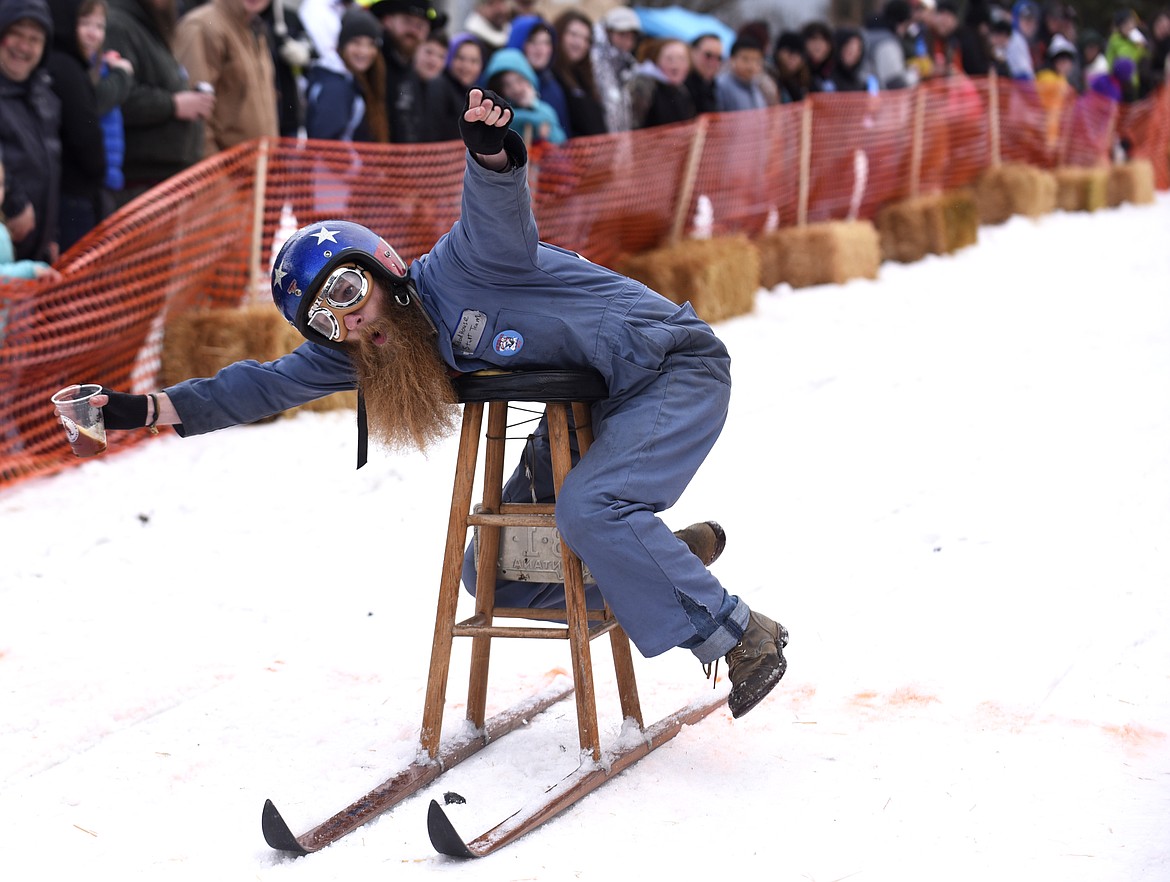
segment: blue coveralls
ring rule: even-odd
[[[713,446],[725,422],[730,392],[729,356],[723,344],[688,304],[680,307],[640,283],[538,239],[525,168],[491,172],[468,156],[460,221],[409,269],[422,304],[439,330],[437,344],[444,362],[461,372],[489,369],[591,369],[604,376],[610,396],[593,407],[594,444],[571,472],[557,502],[557,521],[562,539],[587,564],[620,623],[643,655],[652,657],[678,645],[690,648],[701,662],[712,661],[733,649],[747,624],[748,606],[729,593],[656,515],[674,505]],[[353,369],[344,352],[308,343],[272,363],[238,362],[210,378],[189,380],[166,389],[182,421],[179,434],[197,434],[259,419],[355,384]],[[496,588],[500,606],[563,606],[563,585],[505,581]],[[506,500],[530,499],[529,481],[519,468],[505,488]],[[543,439],[537,441],[539,494],[548,494],[548,449]]]

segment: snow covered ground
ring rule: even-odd
[[[578,764],[573,707],[560,706],[337,845],[300,860],[273,853],[260,837],[260,807],[271,797],[297,833],[313,827],[415,755],[454,451],[452,442],[425,456],[375,452],[367,469],[354,473],[352,415],[319,413],[182,441],[175,435],[0,494],[4,560],[0,599],[0,851],[4,879],[278,880],[728,878],[731,874],[782,880],[1168,880],[1170,863],[1170,196],[1153,206],[1012,220],[959,254],[882,268],[880,280],[759,294],[756,313],[719,326],[734,355],[733,411],[722,440],[668,523],[718,518],[729,531],[728,550],[714,568],[731,590],[790,628],[789,673],[770,699],[737,723],[720,710],[572,809],[498,854],[469,865],[435,855],[424,828],[428,799],[452,789],[469,800],[448,813],[467,838],[482,832]],[[489,713],[525,696],[564,664],[562,645],[497,642]],[[654,720],[710,689],[697,663],[679,651],[638,663],[646,717]],[[615,739],[620,721],[603,640],[594,644],[604,739]],[[446,731],[461,729],[466,640],[457,642]]]

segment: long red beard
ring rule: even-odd
[[[418,306],[395,308],[392,318],[382,318],[363,325],[354,360],[359,385],[365,401],[368,430],[371,438],[391,449],[414,448],[425,450],[434,442],[450,435],[458,425],[459,409],[447,367],[440,358],[434,343],[434,332]],[[370,341],[379,333],[386,337],[383,345],[376,345]]]

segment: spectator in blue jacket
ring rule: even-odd
[[[751,37],[741,37],[732,45],[727,65],[715,78],[716,109],[721,112],[756,109],[767,107],[767,100],[758,82],[764,70],[764,48]]]
[[[513,19],[506,48],[520,49],[531,66],[536,78],[536,86],[540,99],[552,107],[557,116],[560,127],[566,133],[572,130],[567,97],[563,87],[554,74],[553,64],[557,39],[551,24],[537,15],[522,15]]]
[[[1033,0],[1018,0],[1013,7],[1013,31],[1006,49],[1005,61],[1011,76],[1019,80],[1035,80],[1035,68],[1033,60],[1032,45],[1040,24],[1040,8]]]
[[[514,113],[512,125],[529,143],[549,142],[555,144],[563,143],[568,137],[553,107],[542,99],[536,75],[524,54],[513,48],[504,48],[492,54],[483,75],[488,88],[500,94],[510,102]]]

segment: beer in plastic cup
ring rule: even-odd
[[[80,457],[89,457],[104,452],[107,447],[103,413],[102,409],[91,404],[92,397],[103,390],[99,385],[70,385],[57,392],[51,398],[74,454]]]

